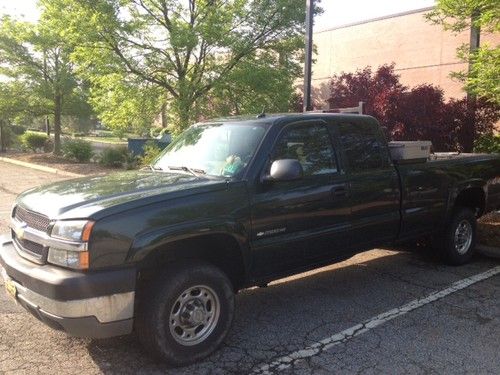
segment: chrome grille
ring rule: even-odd
[[[17,205],[14,209],[14,213],[13,215],[16,220],[26,223],[28,227],[45,232],[47,232],[50,224],[50,220],[47,216],[27,210]]]

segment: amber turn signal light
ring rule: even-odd
[[[95,223],[96,222],[90,221],[84,226],[84,228],[82,232],[82,241],[88,242],[90,238],[90,236],[92,232],[93,227]]]

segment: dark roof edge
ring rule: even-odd
[[[275,123],[276,121],[280,121],[284,119],[290,119],[301,120],[310,117],[336,117],[343,118],[364,117],[362,118],[371,117],[371,115],[350,113],[326,112],[322,110],[316,111],[301,112],[279,113],[271,113],[266,115],[266,117],[258,118],[254,115],[242,116],[231,116],[219,118],[206,119],[193,125],[201,125],[213,123],[231,123],[246,122]]]
[[[436,7],[432,6],[431,7],[427,7],[398,13],[380,17],[370,19],[347,24],[334,27],[319,31],[314,32],[314,34],[317,34],[336,30],[360,25],[368,23],[375,22],[392,18],[395,18],[413,14],[431,10]]]

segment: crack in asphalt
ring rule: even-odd
[[[398,317],[464,289],[472,285],[496,275],[500,273],[500,265],[489,270],[458,281],[452,284],[447,288],[430,294],[425,297],[414,300],[402,306],[380,314],[370,319],[324,339],[305,348],[281,357],[268,364],[265,364],[252,371],[252,374],[258,374],[269,375],[293,367],[298,361],[316,356],[333,347],[349,340],[383,324]]]

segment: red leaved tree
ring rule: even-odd
[[[402,85],[399,80],[399,76],[394,72],[395,64],[380,66],[375,72],[369,67],[354,73],[343,73],[332,78],[330,85],[331,95],[328,101],[331,108],[348,107],[357,106],[359,101],[364,101],[366,113],[376,117],[387,130],[388,137],[392,140],[431,140],[435,150],[440,151],[458,150],[463,151],[471,151],[470,147],[472,140],[467,139],[466,125],[472,121],[467,110],[466,99],[445,101],[442,89],[431,84],[426,84],[411,88]],[[497,106],[480,100],[477,105],[475,124],[475,131],[477,135],[491,133],[495,123],[500,120],[500,110]]]

